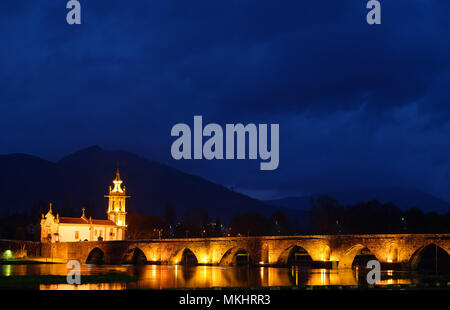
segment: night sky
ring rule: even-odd
[[[272,198],[360,187],[412,187],[450,201],[450,17],[450,0],[382,0],[382,25],[367,25],[365,0],[305,1],[210,1],[147,1],[104,1],[82,0],[82,25],[69,26],[66,22],[66,0],[2,0],[0,6],[0,153],[28,153],[54,161],[84,147],[98,145],[106,149],[122,149],[159,161],[259,198]],[[280,165],[276,171],[259,171],[259,161],[176,161],[171,158],[170,147],[173,141],[169,131],[177,123],[193,124],[193,115],[202,115],[204,123],[280,123]]]

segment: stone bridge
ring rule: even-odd
[[[174,239],[159,239],[132,241],[73,242],[47,243],[12,241],[0,240],[0,254],[10,249],[14,256],[39,256],[56,258],[64,260],[78,260],[85,263],[102,261],[107,264],[116,264],[133,263],[138,258],[150,262],[165,264],[179,264],[185,262],[189,259],[200,264],[223,265],[235,265],[239,256],[246,258],[250,263],[262,265],[272,265],[283,266],[288,265],[296,254],[309,256],[312,261],[330,265],[334,268],[351,268],[354,259],[357,255],[366,254],[374,255],[382,264],[395,264],[414,268],[418,263],[425,248],[431,245],[435,245],[450,254],[450,234],[377,234],[375,235],[313,235],[291,236],[237,237]]]

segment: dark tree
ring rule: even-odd
[[[260,214],[255,212],[250,212],[252,213],[247,213],[242,215],[238,215],[234,217],[231,221],[230,227],[232,235],[236,236],[240,235],[241,236],[259,236],[266,235],[270,234],[269,221],[264,217]]]
[[[167,203],[164,208],[164,213],[165,219],[170,226],[175,227],[177,220],[176,211],[174,207],[171,203]]]
[[[24,227],[22,226],[18,226],[17,228],[16,226],[14,238],[16,240],[26,240],[26,231]]]
[[[334,199],[326,195],[322,195],[311,199],[310,222],[310,228],[311,232],[315,233],[324,234],[338,234],[342,232],[342,227],[344,215],[344,208]]]
[[[175,224],[174,231],[174,237],[177,238],[182,238],[186,237],[187,234],[186,233],[187,229],[185,225],[181,222],[179,222]]]
[[[269,218],[271,233],[271,235],[291,235],[295,233],[295,224],[289,220],[284,212],[280,210],[278,210]]]
[[[426,229],[425,233],[442,233],[446,232],[445,218],[435,212],[430,212],[425,215]]]
[[[183,221],[187,231],[187,235],[190,237],[201,237],[206,235],[202,232],[206,230],[207,226],[210,222],[208,214],[204,209],[198,208],[191,208],[183,215]]]
[[[222,231],[222,225],[221,221],[220,216],[217,216],[216,219],[215,226],[214,224],[213,236],[216,237],[221,237],[223,236]]]
[[[159,238],[159,236],[163,237],[169,232],[169,227],[166,221],[162,218],[158,216],[146,216],[140,213],[131,213],[128,217],[128,222],[127,237],[129,240],[150,239]]]
[[[344,233],[352,234],[365,233],[369,234],[382,233],[397,233],[404,232],[404,225],[402,221],[402,214],[401,210],[391,203],[382,204],[375,200],[367,202],[361,202],[345,208],[345,212],[343,229]]]
[[[426,232],[426,228],[425,215],[423,211],[417,208],[413,208],[411,209],[410,209],[404,213],[405,223],[406,221],[407,232],[412,233],[424,233]]]

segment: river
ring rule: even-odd
[[[338,285],[351,285],[366,284],[366,271],[355,269],[346,270],[295,268],[261,267],[237,267],[203,266],[155,265],[144,265],[140,266],[126,265],[117,266],[99,265],[91,265],[83,264],[81,268],[81,285],[76,286],[67,284],[41,285],[34,288],[43,290],[74,289],[93,289],[108,290],[142,288],[153,289],[184,288],[242,287],[298,286],[307,285],[319,286]],[[65,264],[36,264],[32,265],[1,265],[0,269],[2,277],[33,275],[66,275],[68,271]],[[422,280],[418,276],[407,271],[383,270],[381,275],[382,280],[380,284],[384,285],[405,284],[420,284]],[[111,273],[123,273],[138,276],[137,282],[121,283],[83,284],[83,275],[97,275]]]

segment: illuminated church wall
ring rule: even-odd
[[[91,241],[90,230],[88,225],[59,224],[59,242],[63,242],[84,241],[85,240]]]
[[[49,209],[46,215],[42,215],[41,224],[41,242],[65,242],[88,241],[102,241],[125,240],[126,218],[126,198],[128,198],[125,193],[125,187],[121,188],[123,182],[120,178],[119,170],[117,170],[116,177],[113,181],[114,188],[109,187],[109,195],[105,195],[108,199],[107,219],[99,220],[85,217],[85,208],[82,209],[82,214],[80,218],[63,217],[59,217],[59,214],[54,215],[52,209],[51,203]]]

